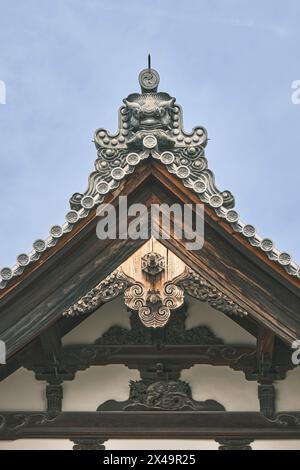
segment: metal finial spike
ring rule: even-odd
[[[140,72],[139,77],[139,81],[141,88],[142,93],[156,93],[157,91],[158,85],[160,80],[158,72],[152,69],[151,66],[151,54],[148,54],[148,67]]]

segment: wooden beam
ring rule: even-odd
[[[259,333],[257,350],[258,358],[261,358],[263,354],[264,355],[268,355],[272,361],[275,342],[275,337],[274,332],[268,329],[264,328],[262,328]]]
[[[59,413],[55,416],[42,412],[0,412],[0,440],[11,440],[23,438],[59,438],[72,439],[85,437],[103,439],[224,439],[228,438],[251,439],[300,439],[300,412],[282,412],[269,419],[257,412],[178,412],[160,411],[136,412],[132,411],[110,412],[65,412]]]
[[[218,366],[229,366],[242,367],[248,365],[255,365],[255,353],[256,349],[253,347],[229,344],[225,345],[161,345],[159,349],[151,345],[108,345],[88,345],[64,346],[61,358],[62,367],[68,368],[68,357],[82,366],[86,362],[87,367],[91,366],[113,364],[124,364],[128,365],[132,368],[139,368],[139,364],[149,365],[161,362],[179,366],[183,369],[191,366],[195,364],[208,364]],[[90,358],[85,354],[88,349]]]

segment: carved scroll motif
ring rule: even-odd
[[[235,315],[242,317],[248,315],[248,312],[219,290],[203,277],[191,269],[186,267],[185,271],[180,275],[173,279],[174,284],[181,287],[185,293],[201,301],[206,302],[212,307],[226,314]]]
[[[131,285],[136,282],[128,276],[119,268],[111,274],[85,295],[78,300],[78,301],[63,312],[63,316],[75,316],[81,314],[85,314],[90,312],[101,306],[102,304],[112,300],[120,295]]]
[[[177,309],[184,303],[184,293],[182,289],[168,282],[164,287],[162,295],[158,290],[152,289],[146,291],[139,285],[134,285],[127,289],[124,296],[125,305],[132,310],[137,311],[141,322],[146,326],[156,328],[165,326],[169,319],[171,314],[171,310]]]

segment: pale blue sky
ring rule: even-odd
[[[139,71],[146,66],[147,53],[152,52],[152,66],[159,71],[161,78],[160,89],[175,96],[184,109],[185,127],[189,131],[194,125],[205,125],[211,138],[206,152],[210,167],[215,172],[218,188],[231,190],[236,197],[236,206],[244,221],[255,225],[262,236],[272,238],[280,250],[287,251],[300,263],[299,222],[300,193],[299,189],[300,107],[291,103],[291,83],[300,78],[300,2],[296,0],[246,0],[25,0],[0,0],[0,79],[7,83],[7,105],[0,105],[0,183],[1,216],[0,235],[0,267],[14,264],[17,253],[30,251],[33,240],[47,236],[50,225],[63,223],[70,196],[77,191],[84,191],[96,157],[92,139],[94,130],[99,126],[114,131],[117,125],[117,110],[126,94],[139,90],[137,78]]]

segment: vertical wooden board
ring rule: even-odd
[[[137,281],[142,281],[141,274],[141,257],[143,256],[150,251],[151,251],[151,241],[147,240],[144,245],[143,245],[121,265],[121,267],[126,275],[127,275],[133,278]]]
[[[168,250],[167,266],[168,272],[167,271],[168,280],[170,280],[177,276],[183,272],[186,266],[183,261],[178,258],[172,251]]]

